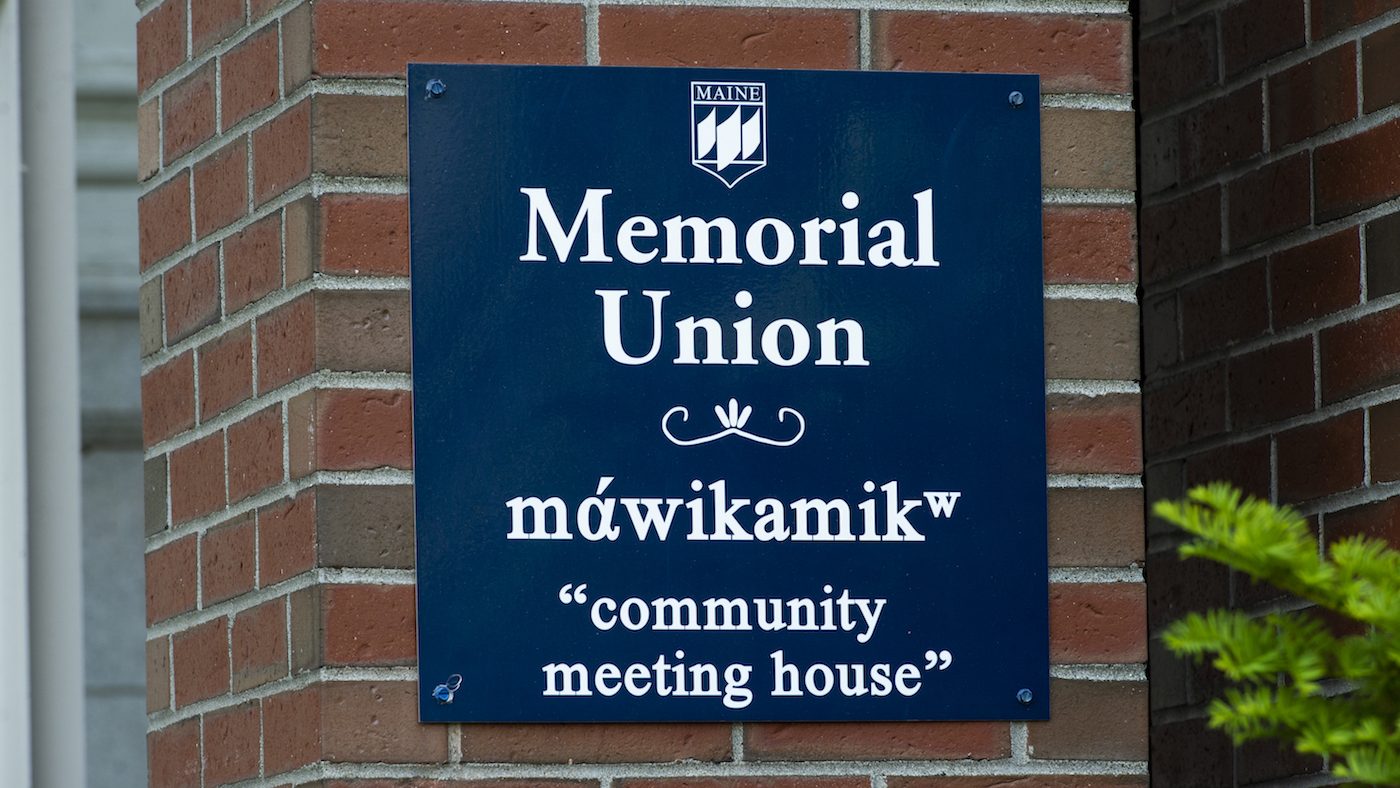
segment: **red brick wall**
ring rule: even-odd
[[[877,10],[864,0],[840,8],[663,6],[402,0],[146,0],[140,3],[142,360],[147,476],[148,697],[153,785],[210,786],[233,782],[354,788],[449,784],[685,788],[831,787],[971,788],[990,785],[1143,786],[1147,760],[1146,615],[1143,556],[1131,24],[1125,1],[1026,2],[1023,14]],[[418,725],[415,721],[404,67],[409,60],[486,62],[1034,71],[1044,74],[1045,248],[1053,690],[1049,723],[656,725]]]
[[[1252,493],[1297,507],[1312,519],[1324,541],[1362,530],[1400,543],[1400,418],[1400,107],[1400,1],[1383,0],[1142,0],[1140,16],[1142,251],[1145,422],[1148,496],[1175,496],[1188,486],[1223,477]],[[1176,663],[1154,640],[1151,669],[1153,783],[1196,786],[1244,785],[1321,770],[1321,763],[1270,744],[1233,749],[1223,735],[1203,730],[1204,705],[1221,687],[1212,671]],[[1294,605],[1279,594],[1200,561],[1178,563],[1173,554],[1179,537],[1151,526],[1148,563],[1150,621],[1154,632],[1187,611],[1209,607]]]

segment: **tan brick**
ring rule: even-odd
[[[730,726],[723,724],[655,724],[639,725],[617,724],[571,725],[558,724],[513,725],[485,724],[463,727],[461,744],[463,760],[467,762],[546,763],[588,762],[597,763],[669,762],[679,760],[714,762],[728,760],[731,756]]]
[[[160,123],[160,109],[158,100],[153,99],[140,105],[137,114],[138,138],[138,179],[143,181],[149,178],[159,170],[161,162]]]
[[[140,333],[141,353],[143,358],[158,351],[164,344],[162,279],[158,277],[140,285],[138,297],[138,320]]]
[[[1148,753],[1148,728],[1147,685],[1136,682],[1087,682],[1051,679],[1050,707],[1053,711],[1051,720],[1029,723],[1029,749],[1033,759],[1067,759],[1146,760]]]
[[[318,539],[321,565],[329,567],[357,567],[412,568],[414,564],[414,516],[412,487],[403,486],[356,486],[326,486],[317,490],[314,505],[316,516],[315,534]]]
[[[322,690],[322,710],[323,751],[327,760],[350,763],[443,763],[448,759],[447,726],[417,724],[417,684],[410,682],[327,683]]]
[[[143,471],[145,534],[148,537],[167,529],[169,514],[167,455],[159,455],[143,462]]]
[[[284,256],[285,282],[288,286],[311,278],[319,257],[319,231],[318,227],[319,209],[316,200],[308,197],[289,203],[284,210]]]
[[[146,642],[146,713],[169,709],[171,704],[170,686],[169,637],[161,637]]]
[[[601,62],[615,65],[799,68],[851,68],[858,64],[858,20],[856,12],[801,9],[710,8],[695,6],[652,7],[639,6],[608,6],[599,11],[599,39]]]
[[[1143,560],[1144,542],[1144,498],[1141,490],[1133,489],[1110,490],[1056,488],[1048,491],[1049,551],[1050,565],[1060,567],[1124,566]]]
[[[313,45],[312,40],[312,4],[303,2],[281,17],[283,90],[286,95],[291,93],[312,78]]]
[[[407,372],[410,367],[410,305],[408,292],[362,291],[325,291],[315,295],[316,326],[314,339],[317,369],[356,371],[384,371]]]
[[[1132,113],[1069,109],[1044,109],[1042,113],[1042,182],[1045,187],[1080,188],[1132,189],[1136,187],[1135,117]]]
[[[1046,375],[1050,378],[1075,379],[1136,379],[1139,375],[1139,317],[1136,303],[1115,300],[1076,300],[1052,299],[1045,302]]]
[[[312,116],[312,133],[314,141],[313,164],[315,171],[335,175],[383,176],[401,176],[407,173],[407,118],[405,98],[385,96],[317,95],[314,100]]]

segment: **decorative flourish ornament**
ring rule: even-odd
[[[735,435],[757,443],[785,448],[794,444],[805,434],[805,418],[793,408],[783,407],[778,410],[778,423],[786,422],[789,413],[797,422],[797,431],[790,439],[782,440],[754,434],[743,429],[753,412],[752,406],[744,406],[741,411],[735,398],[730,398],[727,411],[722,405],[715,405],[714,410],[722,429],[710,435],[689,439],[678,438],[672,433],[669,423],[673,415],[679,414],[681,424],[689,420],[688,408],[679,405],[668,410],[661,420],[661,430],[668,440],[679,446],[691,446],[712,442],[731,435]]]

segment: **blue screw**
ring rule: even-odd
[[[1024,104],[1024,95],[1019,91],[1012,91],[1008,97],[1008,101],[1011,107],[1018,108]]]
[[[1021,688],[1016,694],[1016,699],[1023,705],[1029,705],[1033,700],[1033,694],[1031,690],[1026,688]]]
[[[433,98],[439,97],[445,93],[446,89],[446,84],[440,79],[434,78],[429,80],[426,85],[428,97]]]

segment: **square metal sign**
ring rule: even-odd
[[[1048,713],[1047,541],[1038,82],[1036,76],[741,70],[411,65],[408,78],[420,714],[425,722],[1047,719]]]

